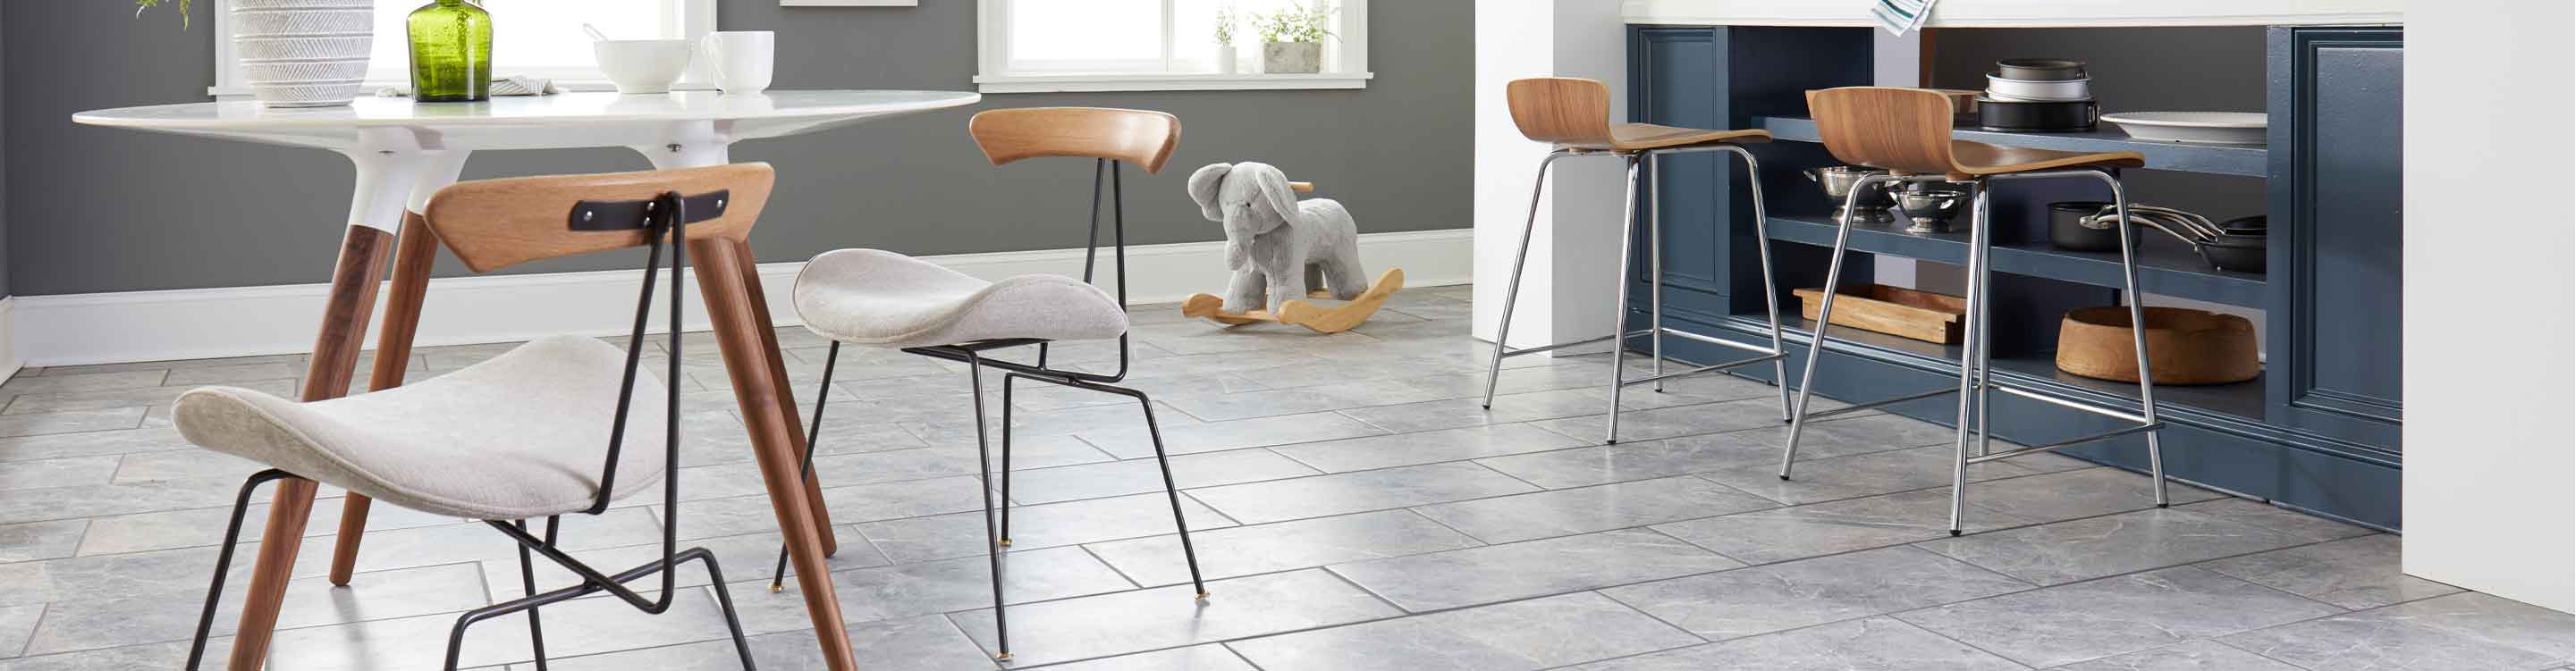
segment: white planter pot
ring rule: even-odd
[[[1313,74],[1321,71],[1321,42],[1264,42],[1263,47],[1263,72],[1274,74]]]
[[[1235,46],[1230,44],[1219,44],[1215,55],[1216,71],[1221,74],[1236,74],[1238,70],[1238,52]]]
[[[346,105],[358,95],[367,72],[373,43],[374,7],[368,0],[233,0],[231,12],[235,51],[246,84],[263,107],[312,107]]]

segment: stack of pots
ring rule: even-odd
[[[1996,71],[1988,75],[1989,85],[1978,101],[1979,126],[1987,130],[2055,132],[2092,130],[2100,113],[2089,88],[2089,78],[2084,61],[2066,59],[2022,58],[1998,60]]]

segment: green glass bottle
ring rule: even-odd
[[[409,14],[407,26],[410,52],[412,85],[416,101],[424,102],[471,102],[488,100],[493,73],[491,64],[493,24],[487,11],[465,0],[435,0]]]

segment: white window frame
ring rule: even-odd
[[[1038,74],[1016,74],[1008,69],[1008,0],[978,0],[979,71],[973,81],[981,93],[1219,90],[1363,89],[1374,75],[1369,68],[1368,39],[1368,0],[1336,0],[1337,26],[1325,43],[1328,71],[1314,74],[1202,73],[1168,72],[1077,72]]]
[[[234,51],[230,6],[233,0],[213,0],[215,31],[215,85],[208,89],[208,94],[219,99],[247,98],[252,92],[244,80]],[[614,85],[594,66],[569,70],[530,72],[511,71],[495,72],[496,77],[525,75],[552,79],[555,86],[574,91],[614,90]],[[717,0],[675,0],[680,6],[683,34],[694,43],[717,29]],[[674,88],[682,90],[714,89],[702,65],[693,63],[689,71]],[[363,92],[372,92],[384,87],[409,85],[409,81],[381,81],[371,78],[363,86]]]

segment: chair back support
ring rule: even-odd
[[[702,220],[703,212],[693,212],[686,228],[689,237],[745,240],[764,208],[774,184],[774,170],[766,163],[746,163],[702,168],[642,172],[515,178],[461,182],[435,193],[423,214],[434,234],[474,272],[485,272],[531,261],[641,246],[654,234],[645,229],[580,230],[576,206],[584,202],[649,201],[671,191],[692,197],[727,192],[720,215]]]
[[[1601,82],[1589,79],[1548,77],[1515,80],[1507,84],[1507,102],[1515,124],[1524,135],[1533,141],[1572,146],[1609,146],[1613,142],[1610,123],[1611,110],[1608,87]]]
[[[993,109],[976,114],[969,122],[969,133],[989,160],[997,166],[1036,157],[1078,157],[1111,160],[1137,165],[1150,173],[1159,173],[1176,148],[1182,128],[1176,116],[1159,111],[1072,107]]]
[[[1835,158],[1848,164],[1908,173],[1939,174],[1956,172],[1952,143],[1953,104],[1942,92],[1925,89],[1885,87],[1844,87],[1807,91],[1808,107],[1823,143]]]

